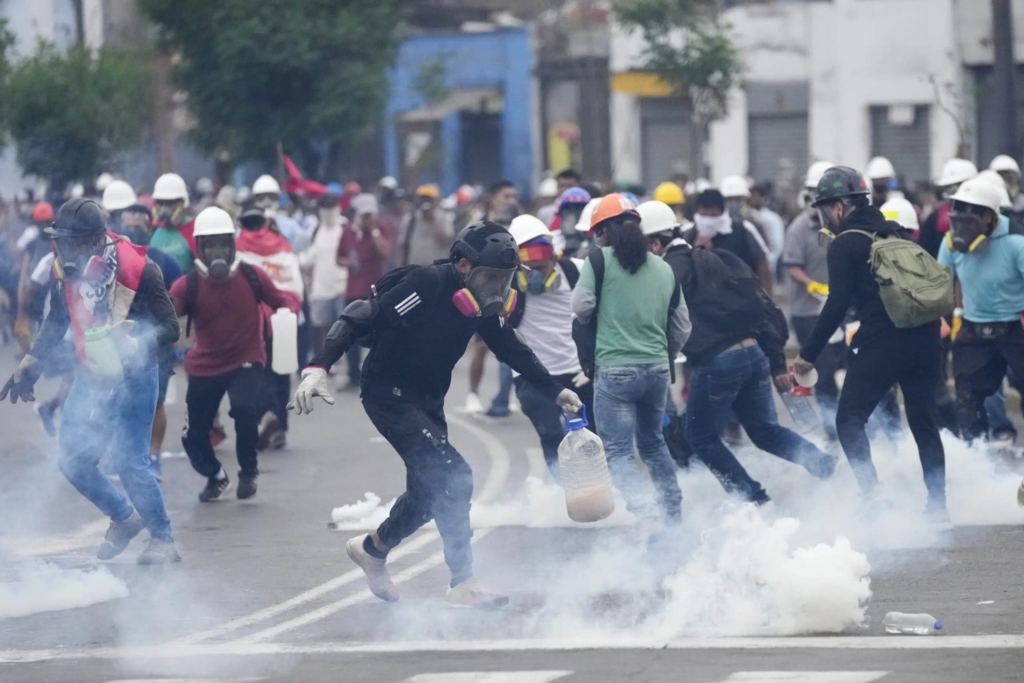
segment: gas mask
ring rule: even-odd
[[[963,253],[979,253],[988,248],[990,242],[988,238],[993,229],[989,219],[990,210],[984,207],[960,201],[953,201],[949,215],[951,228],[946,237],[947,247],[952,251]]]
[[[273,194],[261,194],[255,196],[253,200],[253,206],[263,210],[265,215],[269,219],[275,217],[279,207],[279,199],[277,195]]]
[[[560,286],[562,281],[560,273],[555,270],[549,275],[538,269],[526,269],[517,271],[517,280],[519,290],[525,293],[534,294],[542,294],[556,291]]]
[[[195,262],[195,266],[200,275],[214,281],[221,282],[228,280],[238,269],[240,262],[232,235],[217,235],[199,238],[197,248],[199,257]]]
[[[54,239],[53,245],[56,255],[54,262],[54,274],[59,280],[80,279],[91,281],[100,281],[106,276],[109,263],[104,257],[105,249],[112,244],[104,233],[77,237],[63,237]]]
[[[517,292],[511,286],[516,270],[481,267],[474,268],[466,279],[466,286],[456,292],[452,298],[453,305],[466,317],[488,317],[496,315],[508,316],[514,309],[517,299]]]
[[[174,204],[168,204],[158,203],[156,210],[156,217],[159,224],[169,229],[176,229],[185,224],[185,215],[184,208],[180,203]]]

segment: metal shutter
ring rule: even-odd
[[[758,182],[773,182],[777,183],[786,178],[801,177],[808,164],[809,145],[808,138],[809,119],[806,113],[789,113],[791,114],[750,116],[748,122],[748,147],[749,173]]]
[[[892,162],[899,177],[905,182],[911,183],[916,182],[929,183],[932,177],[930,159],[930,105],[914,105],[914,120],[908,125],[890,123],[889,106],[870,106],[870,116],[872,143],[871,156],[884,156]]]
[[[641,124],[642,168],[643,182],[646,187],[653,188],[658,184],[671,178],[674,174],[688,169],[690,152],[690,123],[686,105],[681,98],[668,97],[664,98],[644,98],[640,100]]]

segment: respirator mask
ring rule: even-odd
[[[984,251],[989,245],[989,235],[994,227],[988,222],[991,211],[985,207],[960,201],[953,201],[949,215],[951,229],[946,236],[947,247],[952,251],[963,253],[978,253]]]
[[[456,292],[452,299],[454,305],[465,317],[487,317],[497,315],[507,316],[514,310],[517,299],[517,292],[511,286],[516,270],[481,267],[474,267],[466,279],[466,286]]]
[[[106,248],[113,244],[105,233],[72,237],[60,237],[53,240],[53,247],[55,251],[54,273],[58,280],[81,279],[98,282],[105,277],[109,264],[104,255]]]
[[[195,262],[195,266],[200,275],[214,281],[223,282],[230,278],[238,269],[240,262],[232,235],[218,235],[206,237],[199,237],[197,248],[199,257]]]

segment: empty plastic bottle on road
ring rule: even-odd
[[[814,431],[820,427],[822,422],[817,403],[812,388],[794,385],[790,391],[781,393],[782,400],[793,421],[796,431],[801,434],[806,434]]]
[[[928,614],[908,614],[896,612],[888,612],[883,620],[883,625],[887,634],[933,635],[938,633],[943,627],[943,622]]]
[[[586,418],[586,409],[584,405],[579,417],[570,418],[564,413],[567,432],[558,449],[559,467],[565,494],[568,515],[574,521],[583,523],[594,522],[607,518],[614,510],[615,505],[610,476],[602,442],[598,436],[585,428],[589,424]]]

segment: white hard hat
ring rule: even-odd
[[[1013,172],[1019,175],[1021,174],[1021,170],[1017,161],[1008,155],[997,155],[991,162],[989,166],[990,170],[998,172]]]
[[[1005,181],[997,171],[990,169],[986,169],[978,174],[977,179],[987,181],[1000,192],[1001,207],[1005,209],[1012,208],[1012,204],[1007,190]]]
[[[592,217],[598,206],[600,204],[601,198],[592,198],[585,206],[576,224],[576,228],[577,232],[582,232],[586,233],[590,231]]]
[[[117,211],[133,205],[137,203],[137,197],[132,187],[126,182],[122,180],[112,180],[103,191],[101,202],[102,207],[108,211]]]
[[[102,193],[106,188],[114,179],[113,175],[107,172],[103,172],[95,179],[95,188],[97,191]]]
[[[866,170],[865,175],[868,180],[888,179],[896,177],[896,172],[891,162],[886,157],[876,156],[869,161]]]
[[[831,162],[827,161],[816,161],[809,168],[806,175],[804,184],[806,188],[815,189],[826,171],[836,165]]]
[[[270,194],[280,194],[281,190],[279,183],[275,178],[267,174],[263,174],[253,183],[251,191],[253,195]]]
[[[154,185],[152,196],[154,200],[161,201],[184,200],[186,207],[188,204],[188,191],[185,182],[180,175],[173,173],[165,173],[159,177]]]
[[[951,197],[951,201],[958,201],[988,208],[998,215],[1000,211],[1001,197],[998,188],[983,178],[974,178],[963,182],[955,194]]]
[[[678,228],[680,223],[674,211],[665,203],[658,201],[648,201],[638,205],[637,210],[641,218],[641,229],[644,235],[651,235]]]
[[[550,230],[541,220],[534,216],[529,214],[523,214],[513,219],[510,224],[508,229],[516,242],[517,246],[521,246],[527,242],[538,237],[545,236],[550,237]]]
[[[720,183],[719,190],[725,198],[745,198],[750,197],[749,186],[746,180],[737,174],[724,177]]]
[[[883,204],[880,209],[886,219],[894,221],[904,228],[909,230],[918,231],[920,227],[917,213],[913,205],[906,199],[901,197],[890,199]]]
[[[389,190],[394,190],[398,188],[398,182],[394,177],[390,176],[386,176],[380,179],[378,184],[382,187]]]
[[[942,171],[939,177],[934,183],[939,187],[946,187],[958,184],[973,178],[978,175],[978,170],[974,163],[966,159],[954,158],[947,161],[943,166]]]
[[[79,198],[84,196],[84,187],[82,183],[76,183],[71,186],[69,193],[70,198]]]
[[[196,182],[195,186],[197,193],[204,195],[212,194],[214,189],[214,183],[209,177],[201,177]]]
[[[546,178],[538,185],[537,196],[543,198],[553,198],[558,196],[558,181],[554,178]]]
[[[375,215],[379,214],[379,204],[375,195],[368,193],[363,193],[354,197],[351,202],[351,206],[357,216],[366,215]]]
[[[233,220],[229,214],[224,210],[216,206],[212,206],[205,209],[198,214],[195,219],[193,236],[197,238],[209,236],[235,234],[235,225]]]

